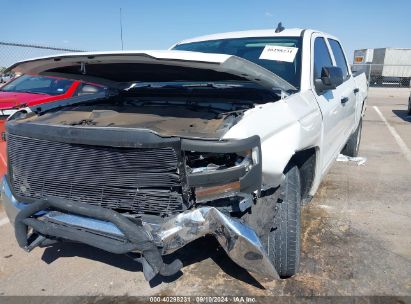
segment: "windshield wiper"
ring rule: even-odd
[[[225,83],[221,83],[206,82],[202,83],[163,83],[165,84],[159,83],[134,83],[124,90],[127,91],[142,89],[163,89],[161,88],[168,89],[173,88],[177,89],[204,88],[213,88],[217,89],[228,88],[241,88],[245,86],[243,84]]]
[[[249,103],[245,102],[240,104],[231,104],[227,107],[220,107],[215,104],[211,103],[203,104],[196,102],[181,101],[179,102],[168,101],[138,100],[130,100],[132,101],[127,101],[128,103],[138,107],[151,106],[178,106],[185,107],[192,110],[196,110],[200,109],[210,111],[220,115],[228,115],[243,112],[251,108],[253,105],[250,101]]]
[[[153,86],[150,84],[144,84],[132,83],[129,87],[125,88],[124,91],[128,91],[133,90],[144,88],[149,88]]]
[[[187,88],[196,87],[203,87],[220,88],[226,88],[239,87],[243,87],[243,85],[236,84],[222,83],[199,83],[197,84],[185,84],[181,86],[184,87],[189,87]]]

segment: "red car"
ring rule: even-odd
[[[31,107],[36,105],[55,101],[65,99],[70,97],[101,92],[106,89],[101,86],[78,81],[54,77],[42,76],[23,75],[16,78],[0,88],[0,133],[1,137],[0,142],[0,176],[4,175],[7,169],[6,150],[6,146],[4,140],[5,125],[7,118],[18,110],[25,107]]]

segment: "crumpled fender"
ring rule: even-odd
[[[293,155],[297,152],[308,148],[320,146],[322,130],[322,117],[314,96],[311,91],[300,92],[278,101],[257,106],[245,112],[244,117],[223,136],[224,139],[238,139],[255,135],[259,135],[261,140],[262,154],[262,162],[263,184],[275,187],[281,184],[284,170]]]

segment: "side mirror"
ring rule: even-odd
[[[334,89],[344,82],[343,73],[341,68],[337,67],[323,67],[321,73],[321,78],[319,79],[315,79],[314,83],[317,93],[321,93],[325,91]]]

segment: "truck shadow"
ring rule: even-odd
[[[409,115],[407,110],[392,110],[393,113],[397,116],[403,120],[407,122],[411,122],[411,115]]]
[[[198,239],[173,253],[162,257],[165,263],[170,263],[175,259],[180,259],[185,267],[195,264],[207,259],[210,259],[227,274],[234,278],[242,281],[255,287],[263,289],[264,287],[257,281],[244,269],[240,267],[231,260],[220,246],[214,237],[209,236]],[[142,265],[138,262],[133,260],[130,256],[113,254],[90,246],[78,243],[56,243],[45,248],[41,259],[46,263],[50,264],[60,258],[78,257],[93,260],[113,266],[131,272],[142,272]],[[177,280],[184,274],[181,270],[173,276],[165,277],[159,275],[149,282],[151,288],[164,283],[169,283]]]

